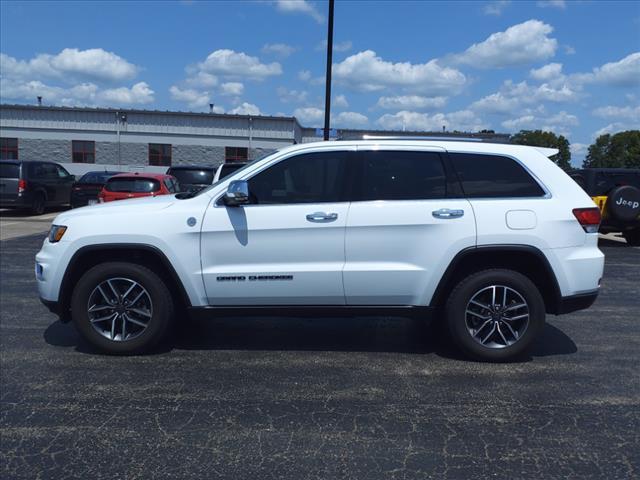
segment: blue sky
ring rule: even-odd
[[[473,130],[488,128],[503,132],[540,128],[565,134],[573,144],[574,163],[580,163],[589,144],[600,133],[640,128],[640,2],[582,1],[367,2],[336,1],[335,26],[333,126],[340,127],[421,130]],[[2,103],[34,103],[36,95],[43,95],[45,104],[106,106],[197,111],[208,111],[210,102],[221,112],[296,116],[304,126],[321,126],[323,113],[327,1],[258,1],[254,2],[154,1],[134,2],[28,2],[6,1],[0,2],[1,99]]]

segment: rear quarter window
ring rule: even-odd
[[[19,164],[7,163],[0,163],[0,178],[20,178],[20,168]]]
[[[525,197],[541,197],[545,195],[544,191],[535,179],[515,160],[506,156],[469,153],[449,153],[450,158],[460,180],[465,195],[470,198],[502,198]]]

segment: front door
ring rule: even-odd
[[[445,153],[442,149],[418,151],[386,150],[382,146],[376,150],[359,150],[357,174],[359,191],[355,191],[348,218],[345,244],[346,258],[344,273],[345,294],[348,305],[427,305],[446,267],[455,254],[464,248],[476,245],[476,231],[474,214],[470,204],[461,194],[457,180],[446,174]]]
[[[204,218],[201,239],[201,255],[204,282],[209,305],[345,305],[342,275],[345,260],[344,247],[345,228],[349,204],[346,200],[347,166],[348,152],[337,151],[294,155],[271,165],[248,178],[250,204],[234,207],[225,206],[217,199],[210,204]]]

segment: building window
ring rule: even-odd
[[[0,159],[5,160],[18,160],[18,138],[0,138]]]
[[[73,163],[95,163],[95,141],[77,141],[73,140],[72,143],[72,159]]]
[[[149,166],[171,166],[172,152],[172,144],[153,144],[149,143]]]
[[[225,147],[225,162],[244,162],[248,160],[248,148],[244,147]]]

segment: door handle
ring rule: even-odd
[[[432,212],[433,217],[445,219],[458,218],[462,217],[464,214],[464,210],[460,209],[453,209],[441,208],[443,209],[436,210]]]
[[[314,212],[306,215],[306,219],[311,222],[327,222],[334,221],[338,218],[338,214],[336,213]]]

